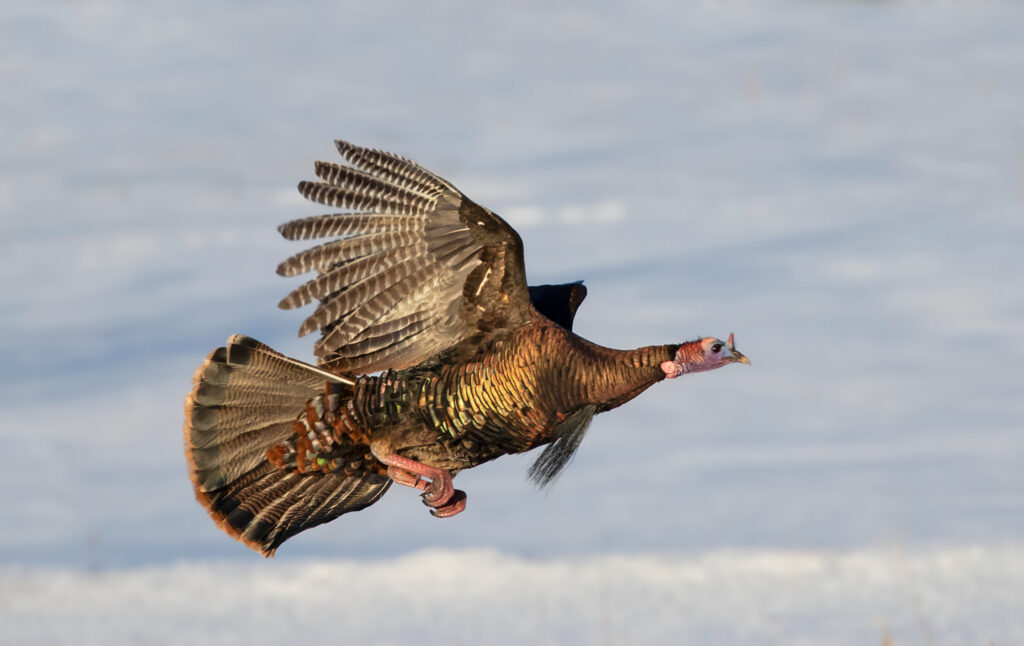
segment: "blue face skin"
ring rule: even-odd
[[[737,350],[735,349],[734,340],[734,335],[730,333],[728,341],[723,341],[709,337],[702,340],[702,344],[704,348],[706,360],[712,364],[711,368],[719,367],[728,363],[739,363],[750,364],[749,359]]]
[[[749,359],[734,348],[734,335],[730,334],[728,342],[712,337],[708,337],[681,345],[673,360],[662,362],[661,367],[665,374],[666,378],[675,378],[682,374],[712,370],[731,363],[739,363],[750,364]]]

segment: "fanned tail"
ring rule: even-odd
[[[339,461],[320,461],[328,466],[317,469],[304,468],[301,458],[297,469],[284,467],[278,454],[277,465],[268,459],[268,451],[292,444],[307,404],[327,391],[335,393],[334,401],[352,396],[352,381],[289,358],[246,336],[234,335],[225,346],[213,351],[195,373],[193,390],[185,399],[185,452],[196,497],[223,531],[269,557],[284,540],[306,529],[327,522],[347,512],[360,510],[376,502],[386,492],[391,480],[372,465],[355,463],[357,468],[328,468]],[[354,448],[351,441],[344,439],[349,453]],[[334,453],[346,458],[340,447]]]

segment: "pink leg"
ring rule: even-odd
[[[411,487],[423,491],[429,483],[421,477],[403,469],[393,466],[389,466],[387,470],[387,475],[395,482],[402,485]]]
[[[396,483],[415,488],[424,492],[422,496],[425,504],[433,508],[431,514],[437,517],[448,517],[456,515],[466,508],[466,493],[454,488],[451,474],[444,470],[426,465],[395,454],[376,457],[388,467],[388,476]],[[429,478],[429,483],[422,479]]]

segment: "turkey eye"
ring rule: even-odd
[[[722,343],[716,343],[711,346],[711,348],[712,352],[716,354],[721,351],[722,347]]]

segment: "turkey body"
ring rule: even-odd
[[[673,356],[671,346],[645,348],[635,352],[614,351],[588,342],[536,312],[532,323],[491,341],[468,360],[455,362],[444,357],[409,369],[357,380],[350,413],[365,427],[372,429],[370,439],[381,443],[385,450],[454,473],[506,454],[525,452],[571,433],[581,433],[594,414],[619,406],[666,376],[658,365]]]
[[[541,485],[549,483],[572,458],[593,416],[623,404],[664,378],[748,360],[729,342],[708,339],[620,351],[593,344],[572,332],[573,318],[586,293],[581,283],[527,287],[520,236],[496,215],[469,200],[451,184],[403,157],[338,141],[338,149],[353,166],[316,162],[318,182],[300,182],[299,191],[311,200],[346,211],[285,223],[279,230],[288,239],[336,238],[301,252],[279,265],[277,273],[288,276],[315,271],[316,276],[289,294],[279,305],[287,309],[320,302],[299,333],[320,330],[316,366],[292,359],[248,337],[234,335],[197,369],[185,406],[185,452],[197,499],[224,531],[269,557],[285,539],[306,529],[375,503],[393,482],[420,489],[433,515],[447,517],[464,510],[466,494],[451,487],[454,474],[501,456],[546,446],[529,473]]]

